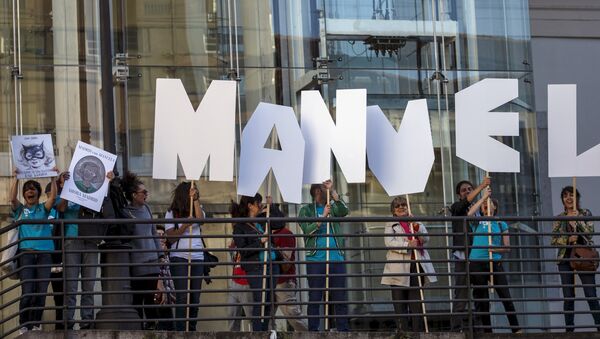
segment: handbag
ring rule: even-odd
[[[16,280],[18,279],[17,269],[18,267],[18,263],[15,257],[18,251],[18,243],[19,235],[18,228],[12,228],[8,233],[8,244],[12,244],[12,246],[4,250],[1,257],[0,262],[4,264],[0,268],[2,275],[6,275],[9,279]]]
[[[600,263],[600,256],[597,250],[593,246],[592,248],[593,243],[582,236],[579,236],[579,239],[584,239],[586,247],[575,247],[571,249],[571,259],[570,264],[571,268],[575,271],[596,271]]]

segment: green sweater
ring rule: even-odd
[[[305,234],[310,236],[305,238],[305,248],[313,248],[312,250],[305,252],[307,257],[313,256],[317,253],[316,246],[316,238],[314,235],[317,231],[320,223],[314,222],[311,223],[307,222],[301,222],[300,226]],[[331,202],[331,211],[330,215],[333,217],[343,217],[347,215],[349,211],[345,203],[341,200]],[[339,225],[338,221],[331,223],[331,231],[335,238],[336,242],[338,245],[341,253],[344,254],[343,247],[344,249],[344,239],[340,236]],[[307,217],[307,218],[316,217],[316,205],[314,202],[304,206],[300,209],[298,217],[302,218]]]

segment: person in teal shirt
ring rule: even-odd
[[[491,324],[489,296],[489,288],[493,288],[501,299],[507,315],[511,329],[515,333],[521,332],[508,286],[508,281],[502,263],[503,254],[510,250],[510,242],[508,226],[504,221],[482,221],[471,225],[471,232],[473,232],[473,247],[469,253],[471,280],[474,286],[473,291],[476,311],[482,313],[480,317],[484,332],[492,332]],[[490,198],[492,191],[488,188],[484,192],[481,199],[476,202],[469,210],[468,215],[473,216],[480,210],[482,215],[497,215],[498,201]],[[490,243],[490,233],[492,234]]]
[[[326,235],[328,231],[327,223],[311,222],[302,222],[300,225],[305,235],[306,261],[306,269],[309,276],[308,281],[310,289],[309,294],[309,302],[307,312],[310,317],[308,321],[310,331],[319,331],[321,319],[319,318],[320,312],[320,304],[323,300],[324,290],[326,283],[326,274],[329,274],[329,287],[333,289],[330,293],[330,301],[339,302],[347,302],[346,279],[346,270],[344,252],[344,240],[340,232],[340,225],[336,222],[329,223],[329,236]],[[348,209],[345,203],[334,189],[332,180],[328,180],[321,184],[312,184],[310,191],[313,202],[302,207],[297,215],[302,218],[307,217],[345,217],[348,213]],[[347,317],[337,317],[335,320],[337,331],[343,332],[349,330],[349,323]],[[346,316],[349,310],[346,303],[334,303],[336,316]],[[327,238],[329,238],[329,272],[326,272],[327,254]],[[327,193],[329,189],[331,201],[327,201]]]
[[[57,192],[55,177],[51,177],[51,188],[46,202],[40,203],[42,191],[40,183],[34,180],[29,180],[24,183],[22,188],[23,204],[18,199],[18,181],[17,177],[18,171],[14,170],[13,182],[11,186],[10,197],[13,220],[18,221],[25,221],[19,227],[19,248],[18,252],[19,276],[21,283],[21,297],[19,305],[20,317],[19,315],[20,334],[33,329],[41,329],[41,323],[45,301],[45,295],[49,284],[52,264],[51,253],[54,249],[54,244],[52,238],[52,224],[45,223],[37,224],[27,224],[27,220],[47,220],[54,205]]]

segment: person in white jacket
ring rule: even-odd
[[[385,266],[381,284],[390,286],[394,309],[398,317],[398,326],[400,330],[418,332],[423,330],[422,302],[419,291],[419,281],[417,275],[409,276],[417,273],[417,264],[421,265],[419,272],[427,277],[421,277],[421,283],[425,284],[427,279],[430,283],[436,282],[435,272],[428,253],[424,246],[429,240],[425,226],[421,223],[391,222],[386,225],[384,241],[388,250],[386,258],[388,262]],[[409,216],[407,200],[402,197],[396,197],[391,203],[390,208],[393,216],[400,217]],[[408,324],[409,317],[412,322],[410,328]],[[414,232],[418,237],[408,235]]]

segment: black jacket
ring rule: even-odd
[[[248,223],[236,223],[233,228],[233,235],[241,235],[243,236],[234,237],[235,244],[240,254],[241,264],[242,268],[247,272],[259,270],[261,269],[263,265],[259,263],[260,259],[259,255],[261,251],[264,251],[264,244],[260,241],[259,232],[255,225]],[[270,208],[270,214],[274,217],[283,217],[283,213],[278,209],[276,205],[272,204]],[[280,222],[270,223],[270,230],[278,230],[285,226],[285,223]],[[275,246],[271,240],[271,248],[275,250]],[[256,217],[265,217],[264,212]],[[249,262],[257,262],[255,263],[247,263]]]

